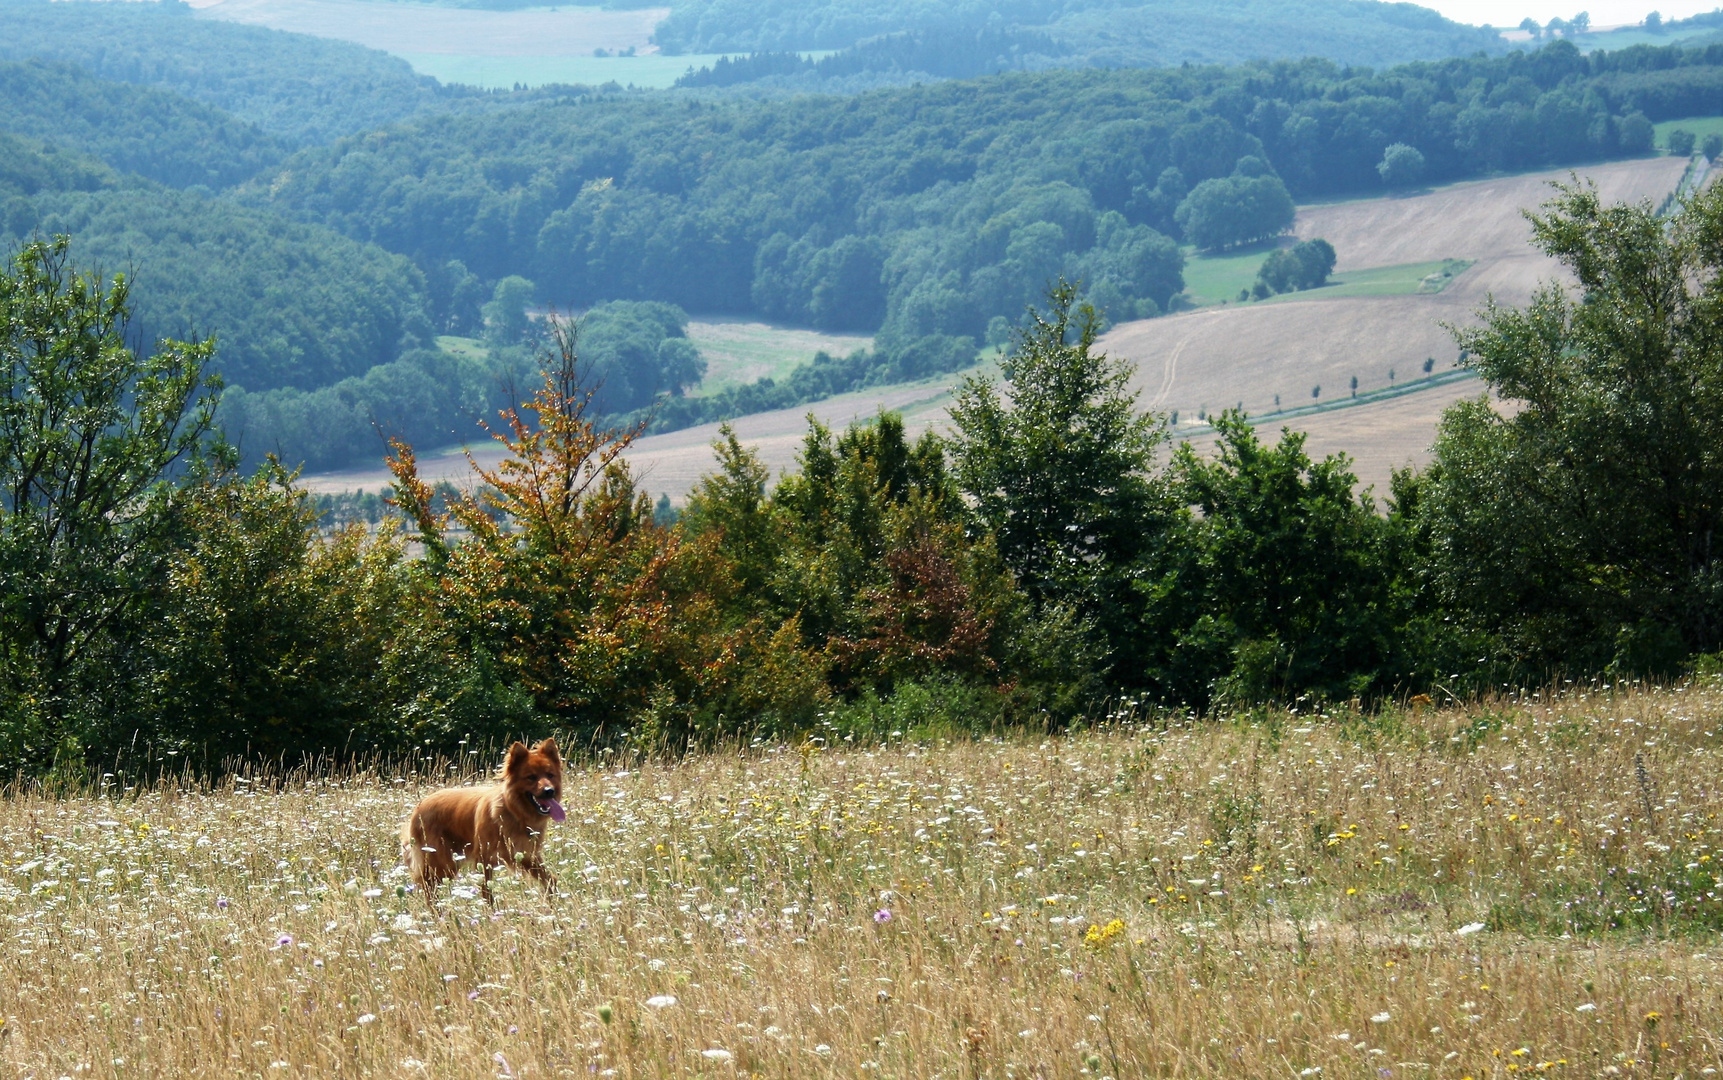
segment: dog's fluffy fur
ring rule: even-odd
[[[439,882],[455,877],[463,862],[482,867],[486,879],[481,893],[489,901],[492,870],[508,864],[538,880],[549,892],[555,883],[540,854],[547,823],[566,817],[559,800],[563,785],[563,763],[554,739],[545,739],[529,748],[519,741],[512,744],[495,784],[440,790],[421,800],[401,828],[404,859],[414,879],[431,901]]]

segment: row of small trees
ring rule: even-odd
[[[1125,364],[1094,352],[1095,314],[1064,284],[1017,334],[998,385],[971,378],[952,409],[953,435],[911,438],[895,415],[838,434],[812,423],[796,469],[778,481],[728,429],[679,523],[660,520],[625,464],[633,433],[595,428],[573,329],[560,332],[539,391],[493,426],[505,454],[474,494],[450,498],[423,482],[410,445],[392,447],[398,523],[324,531],[309,498],[278,465],[243,477],[211,428],[208,344],[163,343],[148,356],[124,345],[126,291],[70,272],[64,243],[26,247],[0,285],[7,378],[0,401],[0,747],[8,767],[35,771],[150,748],[215,767],[232,755],[443,747],[552,726],[590,744],[679,749],[741,738],[1069,724],[1115,693],[1178,708],[1239,708],[1272,701],[1371,699],[1567,673],[1671,674],[1723,645],[1723,355],[1711,340],[1723,289],[1723,195],[1701,195],[1669,222],[1574,186],[1533,219],[1538,243],[1576,275],[1578,296],[1551,285],[1525,311],[1490,308],[1459,344],[1509,412],[1480,399],[1449,411],[1428,470],[1398,474],[1382,507],[1360,492],[1344,457],[1313,461],[1295,432],[1264,443],[1243,416],[1220,416],[1215,451],[1169,446],[1165,425],[1138,410]]]

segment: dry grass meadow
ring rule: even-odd
[[[1723,684],[1513,696],[1464,707],[1169,723],[1126,717],[1074,737],[856,747],[763,747],[676,762],[591,765],[569,775],[567,826],[554,828],[546,854],[562,885],[549,899],[511,879],[488,909],[465,881],[435,915],[403,885],[394,829],[416,795],[463,770],[442,761],[331,776],[251,777],[209,787],[171,783],[57,798],[17,791],[0,801],[0,1063],[16,1077],[289,1076],[1236,1077],[1354,1078],[1711,1077],[1723,1066]]]

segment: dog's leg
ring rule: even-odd
[[[522,869],[542,885],[547,895],[555,894],[555,878],[542,861],[536,860],[523,864]]]
[[[480,890],[482,898],[490,905],[494,907],[494,900],[491,888],[491,882],[493,869],[488,863],[483,867],[484,873],[484,881]]]

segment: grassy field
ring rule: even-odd
[[[1667,148],[1669,134],[1676,129],[1685,130],[1702,140],[1706,135],[1715,133],[1723,136],[1723,115],[1722,116],[1696,117],[1664,121],[1655,125],[1656,142],[1659,147]]]
[[[1305,300],[1376,296],[1432,295],[1442,292],[1458,276],[1472,265],[1472,260],[1445,260],[1354,270],[1332,277],[1327,285],[1319,289],[1282,294],[1259,302],[1272,303],[1296,299]]]
[[[1451,708],[1261,715],[1252,721],[1118,722],[1076,737],[967,742],[899,738],[886,748],[764,747],[670,764],[619,762],[572,772],[547,852],[562,887],[549,899],[511,879],[488,909],[466,879],[435,915],[404,885],[394,828],[429,783],[459,782],[480,758],[326,776],[253,777],[210,788],[172,783],[58,798],[16,792],[0,802],[1,1060],[15,1076],[296,1076],[1271,1077],[1336,1078],[1712,1077],[1723,1064],[1723,821],[1723,685],[1652,690],[1594,687]]]
[[[1354,269],[1335,275],[1323,289],[1271,298],[1269,302],[1295,297],[1305,299],[1439,293],[1457,276],[1472,264],[1472,260],[1443,259],[1397,265]],[[1254,248],[1246,253],[1221,256],[1188,256],[1185,272],[1187,292],[1195,303],[1204,306],[1236,301],[1239,291],[1253,286],[1258,271],[1271,248]]]
[[[1187,248],[1184,275],[1187,295],[1198,305],[1210,305],[1235,301],[1241,289],[1248,290],[1254,282],[1258,271],[1267,257],[1278,244],[1253,245],[1242,252],[1224,255],[1201,255]]]
[[[810,362],[817,351],[824,351],[833,356],[847,356],[856,350],[871,348],[872,337],[852,334],[831,334],[818,331],[785,327],[742,319],[709,318],[690,320],[687,336],[701,351],[708,364],[707,374],[695,391],[696,395],[713,393],[731,386],[755,381],[763,377],[782,378],[797,366]]]

